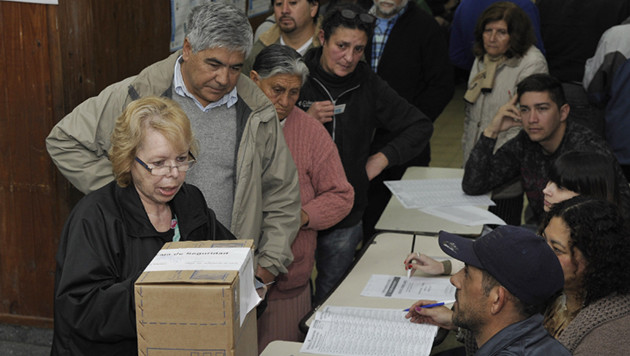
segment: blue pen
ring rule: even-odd
[[[438,302],[440,303],[429,304],[421,306],[419,307],[422,308],[430,308],[435,307],[442,306],[446,303],[442,302]],[[411,310],[408,308],[403,311],[409,312],[407,311]]]

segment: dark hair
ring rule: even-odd
[[[317,12],[316,12],[314,17],[312,18],[314,23],[317,23],[318,18],[319,14],[320,2],[319,0],[305,0],[312,5],[318,4]],[[275,6],[275,2],[278,0],[271,0],[271,8],[273,9]],[[283,0],[286,1],[290,1],[288,0]]]
[[[493,288],[501,285],[488,271],[484,269],[480,269],[482,272],[482,287],[484,295],[485,296],[487,297],[492,289]]]
[[[324,39],[327,41],[338,27],[343,27],[349,29],[357,29],[365,32],[368,39],[371,37],[374,27],[374,17],[370,15],[360,6],[352,3],[341,3],[329,9],[324,16],[321,27],[324,33]],[[351,19],[348,18],[342,15],[343,10],[349,10],[356,15]],[[366,15],[372,18],[372,22],[366,22],[360,18],[367,16]]]
[[[584,306],[588,305],[612,293],[624,294],[630,292],[630,239],[622,218],[613,204],[608,201],[581,196],[577,196],[568,200],[555,204],[545,216],[541,229],[546,228],[553,217],[561,218],[570,230],[570,250],[577,248],[585,258],[586,264],[582,285],[585,293]]]
[[[582,195],[609,201],[617,205],[619,204],[619,195],[617,177],[611,158],[598,152],[588,151],[570,151],[563,154],[554,161],[549,169],[548,176],[549,180],[557,185]]]
[[[539,305],[528,305],[522,302],[519,298],[515,296],[508,290],[508,297],[513,303],[515,307],[522,316],[529,317],[538,313],[542,313],[546,308],[549,303],[557,298],[558,294],[555,294],[545,302]],[[481,268],[482,274],[482,287],[484,295],[487,297],[492,289],[497,286],[503,286],[487,271]],[[506,290],[508,289],[504,287]]]
[[[259,52],[255,59],[252,69],[257,72],[261,79],[265,79],[280,74],[285,74],[294,75],[299,77],[302,85],[305,83],[309,74],[309,71],[300,54],[291,47],[278,44],[272,44]]]
[[[550,99],[560,108],[567,103],[562,86],[561,82],[557,79],[548,74],[540,73],[534,74],[527,77],[517,84],[517,92],[518,100],[519,102],[521,97],[524,93],[531,92],[545,92],[549,93]]]
[[[483,56],[486,52],[484,47],[483,36],[486,25],[490,23],[502,20],[506,22],[509,35],[509,47],[505,54],[507,58],[516,57],[522,57],[533,44],[536,43],[536,39],[531,21],[526,13],[517,5],[511,2],[504,1],[497,2],[489,6],[480,16],[477,22],[474,33],[475,41],[473,49],[474,56]]]

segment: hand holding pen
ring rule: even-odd
[[[418,307],[416,307],[416,309],[421,308],[431,308],[435,307],[442,306],[446,303],[444,302],[439,302],[437,303],[422,305]],[[411,309],[409,308],[402,310],[407,312]]]
[[[414,274],[415,270],[419,270],[425,273],[432,275],[440,275],[444,273],[444,265],[440,262],[434,259],[423,254],[418,253],[414,252],[409,254],[403,263],[407,272],[408,278]]]
[[[406,318],[415,323],[423,323],[435,325],[450,330],[457,328],[452,322],[452,310],[442,305],[445,303],[437,303],[436,301],[424,300],[419,300],[410,307],[405,317]]]

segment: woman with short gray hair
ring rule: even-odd
[[[354,192],[345,175],[336,146],[325,128],[316,120],[295,106],[301,87],[308,75],[308,69],[298,53],[290,47],[274,44],[262,50],[256,57],[250,77],[270,99],[275,107],[282,125],[285,139],[297,167],[302,207],[301,216],[301,228],[292,245],[293,261],[288,267],[288,273],[278,277],[268,292],[268,305],[266,310],[258,321],[258,343],[260,353],[272,340],[302,341],[304,337],[298,327],[299,322],[311,309],[311,293],[309,281],[314,267],[317,231],[329,228],[343,219],[350,212],[354,198]]]

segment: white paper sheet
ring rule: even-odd
[[[455,288],[447,278],[425,277],[419,277],[413,276],[411,277],[373,274],[361,293],[362,296],[407,299],[416,301],[420,299],[435,300],[441,302],[449,303],[454,302]]]
[[[253,254],[251,248],[245,248],[235,247],[233,248],[190,248],[170,249],[160,250],[144,271],[193,270],[239,271],[240,286],[239,290],[240,306],[240,323],[242,324],[248,312],[254,308],[261,300],[255,289],[254,283]]]
[[[442,218],[462,225],[473,226],[486,224],[505,225],[507,224],[500,218],[488,210],[473,206],[451,206],[449,207],[435,207],[419,209],[422,212]]]
[[[260,303],[261,299],[256,291],[253,259],[253,251],[248,248],[249,252],[246,261],[242,264],[242,268],[239,270],[240,288],[239,287],[240,295],[240,325],[242,325],[248,313]]]
[[[146,269],[146,271],[185,270],[208,270],[239,271],[246,260],[251,250],[250,248],[178,248],[170,249],[160,250]]]
[[[389,189],[398,199],[405,208],[422,208],[433,207],[456,206],[492,206],[496,204],[487,195],[471,196],[464,193],[461,187],[462,178],[456,178],[452,179],[433,179],[411,180],[389,181],[384,182]]]
[[[381,309],[327,306],[316,313],[315,319],[311,325],[300,352],[343,356],[350,355],[381,356],[385,355],[408,356],[418,356],[429,355],[432,347],[433,341],[438,330],[437,326],[425,324],[415,324],[404,318],[406,312],[396,309]]]

